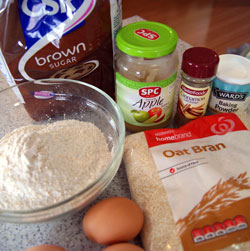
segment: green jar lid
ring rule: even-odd
[[[171,53],[175,50],[178,40],[178,36],[176,32],[170,27],[166,25],[156,22],[143,21],[130,24],[126,26],[119,30],[117,34],[116,39],[117,47],[123,52],[131,56],[147,58],[155,58],[167,55]]]

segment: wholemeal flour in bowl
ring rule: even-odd
[[[13,206],[21,209],[16,211],[0,208],[0,221],[20,223],[42,222],[58,218],[81,210],[95,200],[108,186],[116,174],[121,162],[123,151],[125,132],[124,122],[119,108],[111,97],[99,89],[89,84],[77,81],[62,79],[46,79],[17,85],[26,92],[32,91],[32,98],[27,99],[25,104],[21,103],[14,93],[15,86],[0,91],[0,112],[1,116],[0,125],[0,152],[9,147],[10,154],[15,156],[19,154],[23,156],[20,161],[23,166],[27,163],[27,171],[22,173],[21,169],[14,165],[20,177],[25,174],[30,180],[31,190],[35,189],[40,191],[40,198],[45,195],[41,202],[36,201],[37,194],[26,195],[28,187],[22,186],[17,177],[2,171],[2,180],[8,180],[15,186],[14,176],[21,189],[16,189],[19,201],[25,199],[25,205]],[[15,199],[15,194],[8,184],[0,182],[0,192],[5,193],[5,200],[11,200],[8,196],[9,191]],[[32,120],[26,106],[32,107],[32,114],[37,118]],[[44,173],[49,174],[49,180],[38,178]],[[30,207],[28,196],[33,196],[34,200]],[[17,149],[10,141],[22,144]],[[6,161],[10,162],[17,158],[8,157]],[[24,128],[29,128],[32,132],[24,133]],[[9,137],[14,132],[18,137]],[[56,189],[46,192],[50,187]],[[49,170],[44,170],[47,165]],[[39,187],[40,182],[43,186]],[[49,187],[44,189],[45,185]]]
[[[30,210],[49,206],[67,199],[81,191],[97,179],[101,175],[111,162],[112,157],[104,136],[100,130],[92,123],[73,120],[64,120],[45,125],[30,125],[18,128],[5,136],[0,140],[0,161],[1,165],[0,174],[0,210]]]

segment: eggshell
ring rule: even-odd
[[[140,247],[130,243],[117,243],[119,244],[115,244],[103,249],[102,251],[143,251],[145,250]]]
[[[111,198],[105,199],[99,202],[89,209],[84,217],[83,222],[83,230],[87,237],[91,240],[97,243],[106,245],[121,242],[126,242],[136,237],[141,230],[143,225],[144,220],[144,216],[142,211],[138,205],[133,201],[127,198],[121,197],[113,197]]]
[[[65,251],[67,250],[63,248],[58,246],[53,245],[49,245],[45,244],[43,245],[35,246],[28,249],[25,251]]]

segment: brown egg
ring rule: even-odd
[[[118,243],[103,249],[102,251],[143,251],[145,250],[140,247],[133,244],[127,243]]]
[[[58,246],[52,245],[42,244],[44,245],[35,246],[28,249],[25,251],[65,251],[67,250],[63,248]]]
[[[89,209],[84,217],[83,222],[83,230],[88,238],[93,241],[97,243],[106,245],[121,242],[125,242],[130,240],[134,238],[141,231],[143,224],[144,220],[144,216],[142,211],[137,204],[133,201],[127,198],[121,197],[114,197],[106,199],[99,202]]]

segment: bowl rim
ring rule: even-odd
[[[76,198],[82,195],[93,188],[99,183],[101,182],[107,173],[111,172],[114,168],[116,163],[115,163],[121,152],[123,152],[126,132],[124,119],[121,110],[117,104],[109,95],[99,88],[95,86],[85,82],[76,80],[57,78],[52,78],[48,79],[44,79],[26,81],[22,83],[13,85],[6,88],[0,90],[0,94],[14,88],[33,82],[36,84],[52,85],[59,84],[65,84],[63,83],[56,83],[61,81],[70,83],[74,83],[83,85],[99,93],[107,99],[114,109],[118,119],[117,128],[119,132],[117,143],[117,146],[115,150],[112,155],[112,160],[108,166],[95,181],[92,182],[86,187],[77,193],[66,199],[62,201],[56,203],[49,206],[32,209],[26,210],[4,210],[0,209],[0,220],[9,221],[9,219],[5,219],[5,217],[14,218],[13,221],[18,222],[26,223],[31,221],[25,221],[24,216],[30,217],[34,214],[39,213],[57,208],[71,202]],[[69,209],[51,217],[52,219],[68,213]],[[44,220],[40,220],[39,220],[36,222],[40,222]],[[106,109],[101,105],[104,110],[108,110]],[[73,206],[70,210],[74,210]],[[45,220],[49,220],[50,218],[46,218]],[[22,220],[20,221],[19,216]]]

